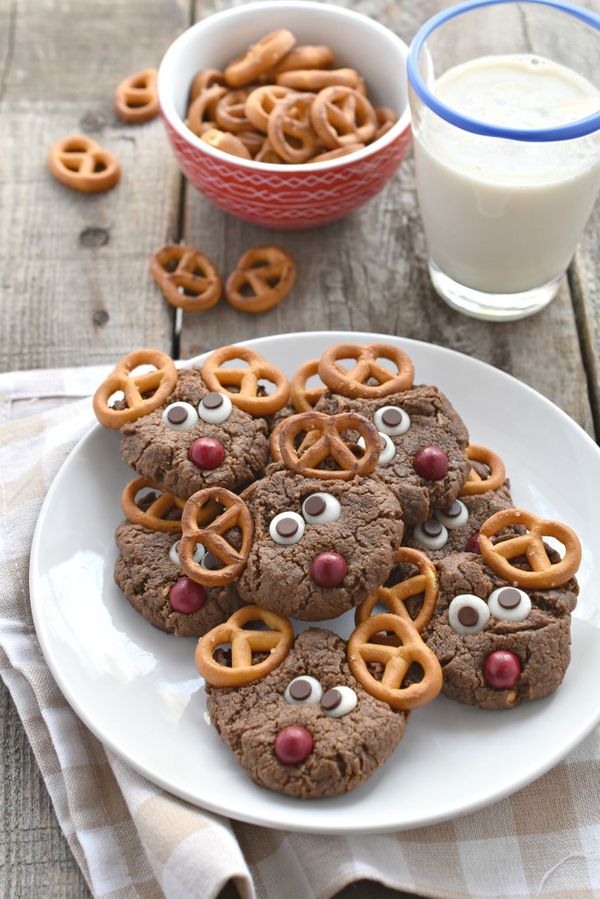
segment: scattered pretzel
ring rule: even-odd
[[[268,126],[269,116],[278,101],[286,97],[291,93],[290,88],[271,84],[267,84],[252,91],[248,94],[245,105],[245,115],[256,128],[265,133],[268,131]]]
[[[166,491],[154,482],[148,479],[141,477],[129,482],[122,491],[121,498],[121,507],[126,517],[130,522],[139,524],[150,530],[165,532],[181,532],[181,518],[171,519],[166,516],[175,508],[183,510],[186,501]],[[140,491],[149,488],[155,491],[158,495],[150,504],[146,510],[142,509],[135,500]]]
[[[459,496],[468,496],[481,494],[489,490],[498,490],[504,482],[506,477],[505,467],[501,458],[494,452],[486,447],[475,445],[469,445],[465,451],[465,457],[470,461],[482,463],[488,467],[489,473],[488,477],[483,477],[472,467],[467,478],[460,491]]]
[[[577,572],[581,559],[581,545],[575,532],[565,524],[540,518],[523,509],[506,509],[493,514],[480,528],[479,547],[482,556],[491,569],[510,583],[528,589],[549,589],[564,584]],[[559,562],[553,563],[548,556],[547,548],[543,542],[543,537],[553,537],[565,547],[565,555]],[[492,543],[492,539],[496,537],[506,528],[521,525],[529,529],[527,534]],[[532,570],[527,571],[510,564],[510,560],[525,556]]]
[[[207,359],[202,367],[202,377],[209,390],[225,393],[234,405],[252,415],[263,416],[271,415],[285,405],[289,397],[289,383],[284,374],[267,362],[261,354],[247,347],[232,345],[215,350]],[[259,395],[258,382],[262,379],[274,384],[276,388],[273,393],[265,396]],[[222,367],[225,362],[239,359],[247,363],[247,367],[235,368]],[[239,392],[228,391],[227,387],[239,387]]]
[[[356,88],[359,82],[359,74],[353,69],[347,68],[332,70],[324,70],[314,69],[287,71],[276,76],[276,83],[295,90],[319,92],[326,87],[337,86],[344,86],[352,88]]]
[[[125,78],[116,89],[114,97],[114,104],[117,115],[122,121],[129,123],[144,123],[155,117],[159,111],[159,104],[156,84],[157,80],[157,69],[149,68],[138,72]]]
[[[92,193],[111,189],[120,179],[120,163],[113,153],[103,148],[90,138],[84,135],[71,135],[60,140],[50,149],[48,162],[50,170],[54,177],[64,185],[80,192]]]
[[[249,152],[241,141],[232,133],[222,131],[218,129],[213,128],[202,132],[200,136],[203,141],[222,151],[241,158],[251,159]]]
[[[440,664],[434,653],[425,645],[415,627],[404,618],[390,613],[383,613],[369,618],[358,626],[350,636],[347,647],[347,658],[352,674],[368,693],[399,710],[410,710],[425,705],[437,696],[442,686],[442,673]],[[409,668],[415,662],[423,671],[423,679],[405,687],[401,686]],[[399,643],[395,646],[369,642],[376,634],[392,631]],[[385,667],[381,681],[377,680],[368,669],[368,663],[379,663]]]
[[[227,88],[214,84],[199,91],[196,95],[188,110],[186,124],[196,136],[201,136],[207,129],[216,127],[216,121],[215,117],[217,104],[227,92]]]
[[[331,86],[325,88],[318,93],[311,107],[310,116],[314,130],[326,148],[332,149],[352,143],[366,143],[373,138],[377,129],[377,119],[373,107],[363,94],[351,87]]]
[[[355,610],[355,624],[360,624],[368,619],[378,603],[383,603],[392,613],[405,619],[421,634],[431,619],[436,607],[439,589],[438,580],[434,564],[423,552],[406,547],[401,547],[395,551],[393,558],[394,563],[399,564],[405,563],[417,566],[419,573],[400,582],[392,587],[381,586]],[[411,616],[406,606],[406,599],[419,596],[423,593],[423,601],[414,619]],[[373,642],[380,642],[397,646],[396,637],[373,636]]]
[[[319,377],[335,393],[351,398],[379,398],[409,389],[413,384],[414,370],[413,363],[404,351],[394,346],[385,344],[375,344],[360,346],[349,344],[339,344],[328,349],[321,358],[319,365]],[[384,358],[394,362],[398,373],[395,375],[386,367],[377,362],[377,358]],[[337,363],[342,359],[356,359],[356,365],[348,371]],[[379,383],[375,385],[367,383],[371,379],[376,379]]]
[[[295,43],[295,38],[292,33],[284,29],[279,29],[265,36],[226,66],[224,74],[227,83],[233,87],[239,87],[249,84],[273,67],[291,50]]]
[[[212,629],[199,640],[195,654],[196,665],[199,672],[209,684],[219,687],[237,687],[263,678],[281,664],[290,651],[294,638],[294,632],[287,618],[250,604],[238,610],[225,622]],[[219,664],[214,657],[215,650],[221,645],[231,644],[231,667]],[[263,621],[271,630],[248,630],[243,627],[251,621]],[[253,664],[253,652],[269,653],[264,660]]]
[[[217,303],[222,293],[222,280],[215,263],[207,256],[194,248],[179,244],[167,244],[153,254],[150,263],[150,272],[169,303],[186,311],[205,311]]]
[[[316,155],[307,161],[309,164],[328,161],[336,159],[350,154],[364,148],[365,144],[361,143],[348,144],[350,145],[332,150]]]
[[[292,163],[299,163],[304,162],[314,155],[317,147],[317,139],[311,124],[311,109],[314,99],[314,93],[293,93],[276,103],[269,117],[268,124],[268,134],[271,144],[277,153],[286,161]]]
[[[225,287],[225,297],[230,304],[240,311],[259,313],[270,309],[286,297],[295,282],[296,268],[292,258],[281,248],[274,246],[263,246],[253,248],[244,253],[228,278]],[[252,290],[252,295],[244,294],[244,288]]]
[[[323,479],[350,480],[356,476],[363,476],[372,472],[376,467],[381,449],[380,437],[374,425],[358,413],[350,412],[328,415],[314,410],[285,418],[278,433],[279,438],[278,447],[283,462],[290,471],[305,477],[315,477]],[[358,431],[365,441],[365,449],[362,457],[358,458],[342,437],[342,432],[349,430]],[[311,433],[312,442],[307,446],[303,444],[302,456],[295,445],[295,440],[302,432]],[[316,467],[328,458],[332,459],[340,466],[340,470],[324,470]]]
[[[323,45],[304,45],[295,47],[286,54],[282,59],[267,75],[269,77],[274,77],[280,73],[297,70],[316,69],[326,68],[333,63],[334,53],[330,47]]]
[[[225,86],[226,82],[223,73],[216,69],[209,68],[199,71],[192,82],[190,90],[190,103],[194,101],[199,94],[205,89],[212,87],[216,85],[221,86]]]
[[[198,491],[187,500],[182,515],[182,536],[179,549],[179,556],[182,569],[190,578],[208,587],[226,585],[237,579],[244,569],[253,540],[254,528],[252,519],[248,508],[242,499],[224,488],[212,487]],[[202,566],[193,559],[194,550],[199,543],[225,564],[221,569],[210,570]],[[223,537],[227,532],[236,527],[240,529],[242,534],[242,545],[238,551]],[[224,509],[212,522],[206,523],[208,503],[213,504],[217,503]]]
[[[298,413],[312,410],[324,393],[325,386],[316,386],[308,389],[306,386],[308,379],[318,374],[319,359],[306,362],[299,366],[292,378],[290,384],[290,400],[293,407]]]
[[[149,349],[140,349],[129,354],[122,359],[95,392],[93,400],[93,407],[97,418],[104,426],[114,429],[148,414],[163,404],[175,388],[177,381],[177,370],[171,358],[159,350]],[[110,397],[118,391],[123,391],[126,409],[116,409],[109,406]],[[154,370],[131,377],[131,372],[142,365],[154,365]]]

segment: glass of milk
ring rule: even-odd
[[[600,189],[600,15],[557,0],[477,0],[447,9],[427,22],[418,32],[410,48],[408,66],[418,197],[427,241],[430,275],[436,291],[452,307],[477,318],[508,321],[534,314],[555,297]]]

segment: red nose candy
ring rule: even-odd
[[[202,437],[193,441],[189,448],[188,455],[189,460],[200,469],[207,470],[211,470],[215,469],[222,463],[225,454],[223,446],[217,439],[206,437]]]
[[[480,535],[478,532],[474,532],[469,538],[466,545],[466,551],[469,552],[479,554],[481,553],[480,546]]]
[[[440,480],[445,477],[449,469],[449,463],[447,453],[440,447],[435,445],[431,445],[422,448],[416,453],[413,462],[414,469],[418,475],[426,480]]]
[[[340,585],[346,576],[347,570],[347,564],[345,559],[339,554],[335,552],[322,552],[315,557],[312,562],[310,568],[310,574],[314,582],[321,587],[335,587]]]
[[[169,603],[174,611],[184,614],[191,614],[199,610],[205,605],[207,598],[205,587],[185,577],[178,580],[171,588],[168,595]]]
[[[285,765],[297,765],[301,763],[309,756],[313,749],[314,745],[313,739],[311,735],[304,727],[291,725],[284,728],[279,732],[275,740],[274,747],[275,754],[281,763]]]
[[[484,665],[484,675],[487,685],[495,689],[509,689],[514,687],[519,680],[521,673],[521,664],[517,655],[509,651],[494,651],[486,659]]]

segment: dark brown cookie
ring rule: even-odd
[[[120,553],[113,572],[115,581],[133,607],[152,625],[164,631],[180,636],[200,636],[227,619],[233,612],[243,604],[233,586],[226,589],[203,587],[187,579],[173,559],[175,553],[172,549],[179,540],[180,534],[146,530],[142,526],[125,521],[116,529],[115,540]]]
[[[465,425],[446,397],[434,386],[423,385],[379,399],[350,399],[326,391],[316,406],[316,410],[332,414],[349,410],[356,411],[375,423],[386,444],[376,473],[397,495],[402,507],[404,520],[407,526],[425,521],[435,507],[447,508],[456,498],[470,468],[470,463],[465,460],[464,451],[468,443],[468,435]],[[435,459],[423,457],[422,449],[433,446],[440,450]]]
[[[243,495],[254,521],[255,533],[246,568],[238,583],[239,594],[247,601],[287,616],[314,621],[334,618],[362,601],[389,576],[393,563],[393,551],[401,544],[403,533],[402,510],[393,493],[376,477],[357,477],[350,481],[303,477],[276,466],[271,466],[266,477],[246,490]]]
[[[298,636],[289,654],[280,667],[260,681],[236,688],[206,687],[208,707],[212,722],[224,743],[234,752],[240,765],[257,784],[285,794],[305,799],[339,795],[357,787],[388,759],[403,735],[406,721],[405,714],[370,696],[351,675],[346,659],[346,643],[333,633],[319,628],[312,628]],[[286,690],[289,697],[298,696],[293,704],[286,700]],[[291,757],[301,757],[305,754],[304,760],[293,763]]]
[[[204,487],[220,486],[238,492],[263,473],[268,460],[268,433],[265,418],[256,418],[232,406],[229,398],[208,391],[198,369],[181,369],[175,390],[164,405],[147,415],[121,427],[121,453],[125,462],[139,474],[152,480],[162,487],[185,499]],[[213,423],[210,419],[226,416],[223,421]]]

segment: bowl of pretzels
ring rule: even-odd
[[[346,8],[304,0],[284,0],[275,4],[267,1],[235,7],[202,19],[179,36],[166,52],[158,73],[158,99],[169,139],[183,173],[196,188],[227,212],[264,227],[292,230],[320,226],[344,216],[367,202],[384,187],[406,155],[410,144],[410,119],[406,73],[407,46],[397,35],[374,20]]]

